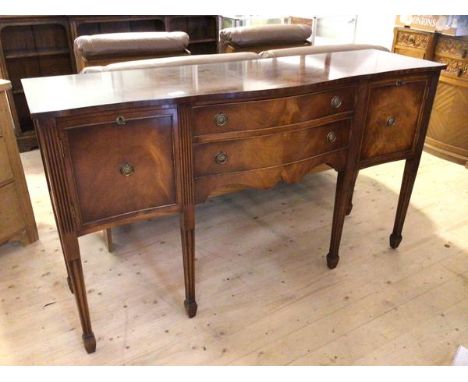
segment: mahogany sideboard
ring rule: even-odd
[[[330,246],[327,262],[329,268],[337,267],[339,259],[339,247],[345,216],[350,210],[354,184],[360,168],[397,160],[407,160],[390,244],[395,249],[402,240],[402,230],[420,159],[439,75],[445,65],[375,50],[357,51],[175,67],[24,79],[23,86],[36,128],[67,270],[70,289],[74,293],[82,325],[84,345],[88,352],[95,351],[96,343],[91,324],[78,242],[78,236],[118,225],[169,214],[179,214],[181,234],[186,298],[184,304],[189,317],[196,315],[194,254],[195,204],[204,202],[211,194],[230,186],[269,188],[281,181],[291,183],[299,181],[316,166],[326,164],[338,171]]]

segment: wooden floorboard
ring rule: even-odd
[[[331,272],[326,267],[324,257],[328,249],[336,176],[333,171],[311,174],[301,184],[280,186],[268,191],[248,190],[211,199],[196,209],[196,284],[199,309],[195,319],[187,319],[183,308],[184,290],[178,218],[173,216],[114,229],[115,252],[108,254],[101,232],[79,238],[93,326],[98,341],[96,353],[89,355],[83,350],[79,320],[74,300],[68,289],[65,269],[39,153],[35,151],[21,154],[40,235],[39,241],[27,247],[11,243],[0,247],[0,365],[387,365],[450,365],[458,345],[468,345],[468,169],[424,153],[403,233],[403,241],[398,250],[389,249],[388,236],[392,227],[403,168],[402,161],[363,170],[357,182],[352,215],[346,218],[339,267]]]

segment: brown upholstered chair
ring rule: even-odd
[[[111,63],[141,59],[148,58],[191,55],[187,48],[189,43],[189,37],[187,33],[183,32],[129,32],[127,33],[117,33],[90,35],[81,36],[75,39],[74,44],[74,52],[78,71],[81,71],[84,67],[98,65],[106,65]]]
[[[280,24],[276,25],[268,25],[245,27],[226,28],[220,31],[220,50],[227,53],[236,52],[245,52],[249,51],[258,53],[265,50],[293,47],[306,46],[312,45],[309,40],[312,33],[311,27],[307,25],[297,24]]]

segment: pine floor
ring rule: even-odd
[[[339,267],[331,272],[326,268],[324,256],[328,249],[336,176],[333,171],[312,174],[296,185],[280,185],[269,191],[250,190],[215,198],[197,207],[196,266],[198,313],[194,319],[187,319],[183,308],[184,290],[178,220],[175,216],[121,227],[114,229],[115,253],[107,253],[100,232],[80,238],[93,329],[97,339],[97,352],[88,356],[82,347],[80,323],[74,300],[66,283],[66,274],[39,153],[34,151],[22,155],[41,240],[25,248],[18,244],[0,246],[0,365],[400,365],[450,365],[458,345],[468,346],[468,169],[424,153],[399,250],[391,250],[388,245],[403,168],[402,161],[363,170],[357,183],[352,214],[346,218]]]

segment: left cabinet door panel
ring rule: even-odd
[[[100,222],[119,216],[176,204],[176,194],[174,160],[174,131],[176,124],[174,120],[175,111],[167,111],[139,114],[130,112],[114,113],[109,119],[93,124],[83,120],[77,125],[67,126],[64,130],[65,145],[70,155],[74,184],[78,199],[81,225]]]

